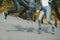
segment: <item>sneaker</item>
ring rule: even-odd
[[[5,19],[7,19],[7,15],[8,15],[7,11],[5,12],[4,13]]]
[[[55,34],[55,27],[52,27],[52,34]]]
[[[52,27],[52,32],[56,31],[55,30],[55,27]]]

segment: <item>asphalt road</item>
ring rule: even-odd
[[[29,24],[28,25],[27,20],[24,20],[20,18],[20,19],[15,17],[9,16],[7,16],[9,17],[5,20],[3,15],[1,13],[0,15],[0,40],[60,40],[60,27],[57,27],[57,28],[54,35],[51,34],[51,27],[48,27],[49,25],[42,25],[43,30],[44,29],[42,32],[41,30],[41,34],[38,34],[37,32],[38,24],[34,22],[31,23],[33,24]],[[33,28],[33,32],[28,32],[26,31],[30,28]],[[46,33],[44,30],[46,30],[46,28],[49,32],[50,33]],[[46,26],[47,26],[47,27],[46,27]]]

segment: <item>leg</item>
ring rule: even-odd
[[[41,25],[41,21],[44,15],[44,12],[43,9],[40,13],[38,21],[39,27],[39,29]]]
[[[23,0],[20,4],[23,6],[24,6],[24,8],[18,16],[19,17],[24,17],[21,15],[25,14],[23,13],[27,11],[26,10],[30,9],[29,8],[24,2]]]
[[[24,8],[20,14],[22,15],[25,11],[26,13],[26,10],[30,9],[29,8],[27,4],[29,4],[23,0],[21,0],[21,3],[20,3],[23,7],[24,5]]]
[[[28,26],[29,27],[27,31],[30,32],[31,31],[32,33],[32,27],[31,16],[32,11],[30,10],[28,10],[28,14],[27,18],[28,22],[27,20]]]
[[[16,9],[5,11],[7,12],[4,12],[5,19],[7,19],[7,15],[11,13],[15,13],[19,11],[20,10],[20,6],[18,1],[17,0],[13,0],[14,4],[16,8]]]
[[[53,33],[55,29],[53,28],[55,27],[54,24],[50,21],[51,13],[51,9],[49,5],[47,8],[46,6],[46,17],[47,21],[52,27],[52,31]]]
[[[29,8],[28,4],[30,3],[25,2],[27,1],[21,0],[21,3],[19,3],[25,7],[25,8],[29,9]]]
[[[16,8],[17,9],[8,10],[8,14],[12,13],[16,13],[20,11],[20,5],[18,1],[16,0],[13,1]]]
[[[32,8],[30,16],[31,18],[31,20],[33,20],[33,16],[35,12],[34,8],[33,10]]]
[[[44,11],[42,10],[40,13],[38,23],[39,27],[38,28],[38,32],[40,35],[41,25],[41,21],[44,15]]]
[[[27,9],[25,8],[20,12],[22,13],[19,13],[18,17],[23,18],[24,11],[25,13]]]
[[[28,15],[31,21],[32,19],[33,21],[33,16],[35,11],[33,10],[35,9],[29,9]]]

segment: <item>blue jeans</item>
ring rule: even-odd
[[[13,13],[15,13],[20,12],[20,4],[24,6],[25,7],[24,10],[21,11],[21,14],[22,14],[29,8],[28,5],[26,5],[24,0],[18,1],[20,0],[13,0],[14,4],[14,6],[17,8],[10,10],[8,10],[8,14]]]
[[[33,16],[35,11],[35,9],[31,9],[31,7],[28,11],[27,21],[28,20],[33,20]]]
[[[19,15],[23,15],[24,13],[25,12],[27,11],[25,10],[29,10],[29,6],[26,4],[29,4],[30,1],[28,0],[24,0],[26,1],[20,0],[23,1],[19,3],[23,6],[24,6],[24,8]]]
[[[51,12],[51,8],[49,4],[48,6],[42,7],[42,9],[40,13],[38,22],[39,26],[40,29],[41,27],[40,28],[41,24],[41,21],[45,13],[46,13],[46,18],[47,22],[51,25],[49,26],[55,27],[51,21],[50,22]]]
[[[16,12],[20,11],[20,4],[18,0],[13,0],[14,4],[14,6],[17,8],[10,10],[8,10],[8,14],[13,13],[18,13]]]

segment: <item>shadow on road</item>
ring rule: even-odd
[[[26,32],[24,31],[29,32],[36,32],[38,30],[34,28],[29,27],[31,28],[23,28],[20,24],[19,26],[15,26],[16,30],[11,29],[13,30],[6,30],[6,32],[15,32],[19,31]],[[41,31],[45,32],[46,33],[51,33],[49,32],[48,32],[48,28],[44,27],[42,27]]]
[[[23,27],[19,25],[20,26],[13,26],[17,29],[15,30],[11,29],[13,30],[6,30],[7,32],[16,31],[21,31],[25,32],[23,31],[32,32],[33,29],[34,31],[34,28],[23,28]]]

